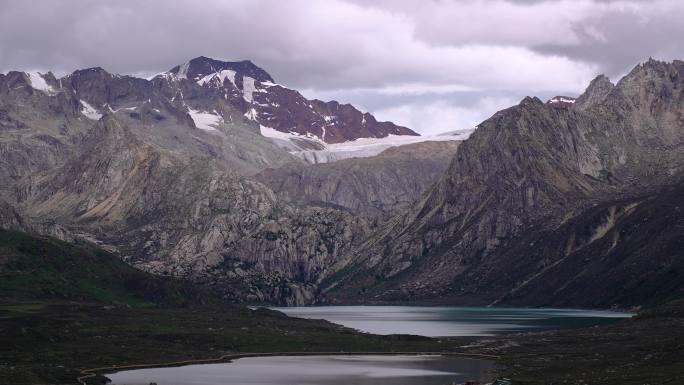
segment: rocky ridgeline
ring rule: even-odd
[[[341,272],[323,284],[333,298],[372,301],[411,300],[528,305],[601,306],[633,304],[633,298],[662,298],[662,288],[681,290],[681,255],[673,241],[681,236],[681,209],[666,186],[680,184],[684,161],[684,62],[665,63],[652,60],[640,65],[614,85],[600,75],[575,102],[544,103],[535,98],[525,98],[519,105],[501,111],[480,125],[478,130],[461,146],[445,174],[416,205],[392,219],[354,252],[355,262],[341,266]],[[651,240],[635,228],[640,223],[643,231],[652,231]],[[668,242],[656,244],[656,234]],[[669,211],[668,217],[655,216]],[[654,206],[649,200],[661,202]]]
[[[99,68],[81,70],[59,79],[50,74],[11,72],[0,78],[0,226],[51,235],[67,240],[87,240],[113,251],[133,265],[157,274],[187,277],[215,288],[229,300],[299,304],[327,301],[456,301],[460,303],[587,306],[630,305],[629,298],[659,298],[658,291],[682,289],[677,240],[682,232],[678,196],[684,158],[684,63],[650,61],[640,65],[614,85],[605,77],[597,77],[580,98],[558,97],[546,103],[530,97],[484,121],[466,142],[421,143],[390,149],[378,156],[308,166],[262,133],[265,129],[294,137],[301,148],[357,138],[413,133],[391,124],[382,124],[348,106],[312,101],[274,82],[268,74],[250,62],[222,62],[199,57],[149,80],[110,74]]]
[[[0,77],[0,226],[55,236],[65,240],[86,240],[116,252],[130,264],[158,274],[188,277],[211,285],[230,299],[295,304],[315,302],[317,282],[329,272],[329,267],[345,259],[351,246],[364,240],[376,218],[352,215],[350,210],[335,206],[332,197],[328,205],[296,205],[250,176],[268,168],[273,172],[284,165],[308,167],[260,133],[261,125],[268,123],[271,130],[295,130],[304,137],[319,137],[330,143],[372,135],[415,134],[408,129],[380,122],[348,105],[305,100],[297,91],[275,84],[270,75],[250,62],[226,62],[200,57],[149,80],[111,74],[101,68],[82,69],[59,79],[50,74],[11,72]],[[411,200],[402,192],[402,202],[382,208],[384,216]],[[424,178],[425,186],[410,189],[415,198],[433,181]],[[342,172],[336,176],[338,183],[347,183]],[[396,178],[412,171],[396,169]],[[359,179],[348,195],[365,182]],[[378,167],[387,167],[386,161],[377,161]],[[406,160],[398,167],[410,167]]]

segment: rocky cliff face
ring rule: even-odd
[[[262,134],[257,120],[268,100],[270,112],[299,117],[306,101],[295,91],[275,84],[269,74],[250,62],[224,62],[199,57],[150,80],[111,74],[100,68],[83,69],[59,79],[50,74],[13,72],[0,76],[0,198],[0,227],[51,235],[66,240],[87,240],[113,251],[135,266],[162,275],[184,276],[207,283],[231,300],[300,304],[314,302],[317,284],[334,264],[347,258],[348,251],[371,231],[367,220],[333,208],[296,206],[249,176],[266,168],[277,169],[282,165],[301,162]],[[313,101],[318,120],[339,128],[323,139],[398,134],[393,124],[377,123],[366,113],[367,126],[361,125],[362,114],[349,106]],[[322,116],[339,110],[339,117],[329,123]]]
[[[681,279],[677,238],[681,234],[677,199],[684,170],[684,63],[644,62],[615,85],[599,76],[574,103],[561,98],[548,104],[532,97],[487,119],[456,151],[457,142],[423,143],[389,149],[379,156],[321,165],[304,165],[279,138],[299,148],[333,145],[339,140],[406,133],[392,125],[367,126],[375,120],[347,106],[306,100],[294,91],[275,84],[269,75],[249,62],[222,62],[199,58],[149,80],[113,75],[99,68],[78,71],[59,80],[50,74],[12,72],[0,77],[0,197],[0,225],[70,239],[85,239],[115,252],[131,264],[161,275],[185,276],[212,286],[230,300],[295,304],[335,301],[447,300],[462,303],[601,306],[630,303],[613,288],[627,288],[634,298],[645,298],[659,290],[679,290]],[[661,244],[647,241],[656,236]]]
[[[337,261],[368,229],[366,222],[336,210],[293,208],[260,183],[252,181],[226,168],[222,162],[202,157],[194,158],[152,145],[138,137],[134,131],[112,115],[105,115],[80,141],[80,151],[58,168],[20,184],[19,207],[37,224],[34,229],[42,229],[49,220],[62,224],[73,234],[92,240],[119,253],[128,262],[145,270],[164,275],[182,276],[212,284],[227,297],[236,300],[254,300],[293,304],[313,301],[311,285],[328,266]]]
[[[530,247],[545,242],[547,234],[563,232],[568,222],[584,223],[580,216],[600,215],[596,205],[664,185],[682,173],[684,134],[684,62],[665,63],[650,61],[638,66],[614,87],[599,77],[575,103],[544,103],[534,98],[526,98],[519,105],[500,112],[480,125],[478,130],[461,146],[445,175],[415,206],[393,219],[353,254],[358,256],[355,262],[323,284],[338,298],[362,298],[366,300],[392,300],[448,298],[462,302],[507,302],[505,294],[536,277],[544,267],[556,262],[551,257],[536,261],[535,267],[519,269],[514,267],[531,257],[519,248],[520,254],[509,251],[513,244],[524,239]],[[537,290],[557,293],[570,286],[576,275],[555,280],[543,275]],[[586,262],[594,268],[589,279],[598,279],[612,270],[608,258]],[[516,303],[530,305],[558,303],[549,296],[529,297]],[[638,271],[624,271],[613,284],[633,282]],[[578,249],[558,241],[559,254],[573,255]],[[564,305],[587,304],[581,298],[572,297]],[[544,229],[533,239],[528,238],[535,229]]]
[[[443,141],[441,142],[425,142],[393,147],[374,157],[350,159],[329,163],[310,165],[292,163],[276,169],[268,169],[255,176],[257,179],[272,189],[277,194],[301,206],[331,207],[370,219],[384,221],[417,200],[443,174],[461,141]]]

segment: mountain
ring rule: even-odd
[[[297,148],[321,148],[325,143],[330,144],[352,141],[361,138],[383,138],[389,135],[399,136],[404,135],[417,136],[418,134],[405,127],[398,126],[390,122],[379,122],[370,114],[361,112],[349,104],[341,104],[335,101],[326,102],[306,99],[297,91],[276,83],[270,75],[249,61],[233,62],[226,62],[204,57],[198,57],[157,76],[151,80],[156,88],[160,88],[168,98],[181,100],[188,105],[194,121],[208,121],[226,118],[215,103],[216,99],[236,109],[244,117],[258,124],[264,136],[278,137],[278,133],[291,136],[286,145]],[[211,102],[207,103],[206,96],[210,96]],[[230,115],[231,121],[238,118]]]
[[[226,62],[200,57],[147,80],[111,74],[100,68],[82,69],[59,79],[51,74],[12,72],[0,77],[0,227],[56,237],[69,242],[92,242],[136,267],[158,275],[186,278],[208,286],[229,301],[292,304],[406,301],[597,307],[641,305],[677,295],[682,286],[679,245],[680,225],[678,200],[684,168],[684,63],[649,61],[638,66],[616,84],[599,75],[577,99],[561,96],[546,102],[530,97],[482,122],[476,130],[435,137],[418,137],[392,124],[378,124],[349,105],[333,119],[312,100],[311,107],[299,93],[276,84],[270,75],[250,62]]]
[[[306,100],[297,92],[274,83],[270,75],[249,61],[225,62],[199,57],[149,80],[112,74],[99,67],[80,70],[58,79],[53,74],[11,72],[0,77],[0,226],[58,238],[72,243],[83,239],[111,252],[132,265],[155,274],[186,278],[211,285],[227,299],[242,301],[263,301],[287,304],[315,302],[316,283],[327,273],[328,267],[346,258],[346,251],[363,240],[377,221],[373,215],[358,217],[340,207],[300,203],[258,181],[257,175],[268,168],[273,175],[284,166],[306,167],[306,163],[278,141],[262,134],[266,131],[305,138],[288,142],[322,147],[366,140],[417,138],[412,131],[389,123],[380,123],[350,106]],[[395,162],[392,173],[385,174],[386,183],[397,186],[419,171],[409,161]],[[434,171],[413,182],[407,190],[415,197],[438,177]],[[267,112],[293,120],[275,119],[265,127]],[[377,195],[385,185],[376,183]]]
[[[667,63],[651,60],[636,67],[614,86],[602,76],[593,81],[575,103],[544,103],[536,98],[526,98],[518,105],[499,112],[486,121],[462,144],[445,174],[415,205],[393,218],[353,252],[354,261],[339,267],[340,271],[323,282],[323,289],[336,301],[445,301],[461,303],[538,306],[628,306],[662,300],[672,295],[679,296],[684,285],[680,241],[682,232],[679,202],[684,159],[684,61]]]
[[[276,169],[266,169],[254,177],[267,186],[278,195],[303,207],[329,207],[349,212],[355,215],[382,221],[386,220],[418,199],[444,173],[461,142],[457,140],[446,141],[426,141],[388,148],[376,156],[340,160],[335,162],[308,165],[297,163],[291,163]]]

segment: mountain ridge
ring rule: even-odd
[[[606,93],[604,97],[589,97],[604,80],[601,76],[576,103],[544,103],[537,98],[527,97],[516,106],[500,111],[480,125],[478,130],[460,147],[445,175],[416,205],[391,220],[353,253],[357,259],[340,278],[326,282],[327,290],[343,299],[363,298],[372,301],[407,298],[450,298],[454,301],[493,301],[497,299],[481,276],[468,274],[504,252],[503,245],[524,237],[533,225],[553,230],[585,210],[613,198],[658,188],[682,172],[684,135],[682,88],[684,62],[665,63],[650,61],[638,66]],[[517,281],[523,281],[535,271],[518,272],[506,289],[511,290]],[[531,300],[517,305],[554,305]],[[582,305],[582,298],[575,298],[565,306]],[[506,276],[507,271],[498,271],[500,279]],[[521,256],[509,255],[510,261]]]
[[[215,287],[227,300],[295,305],[332,302],[431,301],[441,297],[459,303],[539,305],[561,303],[533,284],[544,276],[557,292],[578,276],[552,279],[554,262],[570,271],[582,265],[574,258],[609,239],[629,242],[631,217],[650,220],[638,196],[649,196],[663,204],[652,209],[660,213],[677,204],[662,188],[684,175],[683,62],[666,63],[651,61],[639,65],[615,85],[599,75],[575,101],[546,103],[532,96],[484,121],[463,144],[455,140],[390,148],[377,156],[319,165],[305,165],[283,141],[301,150],[331,147],[310,131],[305,135],[288,132],[281,142],[262,135],[264,127],[247,111],[276,85],[236,81],[231,74],[202,61],[147,80],[109,74],[98,68],[76,72],[64,78],[14,72],[0,78],[0,179],[0,200],[9,204],[0,223],[66,239],[87,239],[117,253],[130,264],[156,274],[184,277]],[[607,244],[600,257],[586,262],[595,274],[606,271],[615,252],[640,264],[644,257]],[[632,282],[634,271],[624,268],[616,284]],[[532,253],[523,241],[544,247],[545,255]],[[523,253],[537,257],[520,264],[527,269],[514,268]],[[582,298],[570,296],[563,306],[583,305]],[[613,306],[600,296],[588,306]],[[678,218],[673,218],[662,230],[676,231]],[[551,236],[562,228],[572,240]],[[588,243],[609,221],[612,227]],[[179,72],[200,79],[179,78]],[[354,112],[352,121],[364,119]],[[662,263],[675,264],[665,256]],[[615,306],[625,305],[623,296]]]

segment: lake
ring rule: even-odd
[[[376,356],[360,355],[338,356],[320,355],[322,356],[283,356],[242,358],[229,363],[194,365],[179,367],[140,369],[120,372],[106,375],[112,380],[112,385],[148,385],[153,382],[159,385],[360,385],[443,385],[469,380],[486,381],[491,379],[489,372],[494,365],[487,361],[450,356],[434,356],[386,355]]]
[[[153,382],[160,385],[374,385],[442,385],[470,380],[483,381],[491,380],[489,372],[493,367],[493,362],[452,356],[370,355],[318,355],[314,356],[275,356],[242,358],[229,363],[207,364],[176,367],[129,370],[107,375],[115,385],[148,385]],[[410,306],[321,306],[310,307],[273,308],[295,317],[323,319],[366,332],[378,334],[413,334],[427,336],[485,336],[515,332],[584,327],[609,324],[634,315],[629,313],[587,310],[469,307],[439,306],[428,307]]]
[[[377,334],[413,334],[433,337],[444,336],[487,336],[505,333],[585,327],[610,324],[635,315],[631,313],[591,310],[523,308],[470,307],[442,306],[423,307],[419,306],[318,306],[316,307],[305,307],[273,308],[290,316],[304,318],[323,319],[365,332]]]

